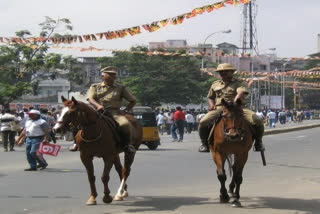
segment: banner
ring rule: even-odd
[[[45,143],[42,142],[40,145],[40,146],[38,151],[43,154],[54,156],[57,156],[61,148],[61,146],[60,145]]]
[[[209,13],[213,11],[224,7],[227,5],[247,4],[252,0],[225,0],[223,1],[214,3],[210,5],[206,5],[194,9],[190,12],[186,13],[173,17],[165,19],[158,21],[154,21],[149,24],[145,24],[140,26],[136,26],[118,30],[112,31],[108,31],[97,33],[92,33],[84,35],[73,35],[54,37],[47,38],[41,37],[31,37],[27,38],[13,37],[0,37],[0,43],[12,44],[10,43],[26,44],[40,42],[48,42],[56,44],[60,44],[62,43],[69,44],[77,42],[95,41],[100,40],[104,38],[107,40],[123,38],[129,35],[134,36],[141,33],[142,29],[149,32],[154,32],[169,25],[178,25],[183,23],[185,19],[189,19],[195,17],[195,16],[204,14],[205,12]]]

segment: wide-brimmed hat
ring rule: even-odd
[[[110,66],[106,67],[100,70],[101,73],[108,73],[117,74],[118,68],[114,66]]]
[[[32,114],[40,115],[40,111],[32,109],[32,111],[31,109],[28,113],[29,115]]]
[[[225,71],[236,71],[236,67],[235,69],[231,64],[227,63],[222,63],[224,64],[219,64],[216,70],[215,70],[216,72]]]

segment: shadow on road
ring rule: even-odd
[[[121,202],[121,206],[129,206],[133,208],[131,208],[125,211],[125,212],[134,213],[140,213],[145,212],[147,213],[153,211],[172,211],[182,206],[194,205],[198,205],[215,204],[214,202],[209,202],[209,198],[191,197],[176,196],[174,197],[166,197],[148,196],[144,196],[142,197],[138,197],[130,198],[134,200],[134,202],[125,203]]]
[[[296,210],[306,212],[315,213],[319,213],[320,209],[320,200],[318,199],[304,199],[290,198],[270,197],[260,197],[255,200],[245,200],[250,203],[254,203],[244,208],[251,209],[255,209],[268,208],[282,210]]]
[[[63,173],[80,173],[78,172],[84,173],[87,171],[83,169],[68,169],[52,168],[47,168],[42,172],[48,172]]]
[[[138,152],[139,151],[153,151],[157,152],[157,151],[161,152],[166,151],[189,151],[191,150],[183,149],[171,149],[165,148],[167,149],[159,148],[155,150],[151,150],[147,148],[139,148]]]

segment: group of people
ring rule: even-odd
[[[304,119],[308,119],[306,120],[312,119],[313,115],[312,111],[297,110],[275,109],[277,110],[271,109],[267,110],[262,110],[264,111],[259,110],[256,112],[257,116],[263,120],[264,120],[265,126],[269,126],[271,128],[275,128],[276,124],[279,122],[280,124],[284,124],[292,122],[300,122]]]
[[[47,109],[43,109],[37,110],[32,107],[28,109],[24,109],[19,112],[14,111],[16,110],[5,109],[0,116],[0,129],[2,136],[2,140],[4,148],[4,152],[15,151],[14,147],[16,143],[19,147],[24,144],[26,145],[26,157],[30,167],[25,169],[25,171],[36,171],[38,167],[41,170],[45,169],[48,165],[42,154],[38,152],[39,147],[41,142],[47,142],[51,141],[56,144],[56,138],[54,133],[52,129],[55,124],[56,118],[56,113],[54,108],[52,112]],[[17,142],[16,141],[16,136],[19,136]]]
[[[247,85],[233,77],[233,73],[237,70],[232,65],[224,63],[219,65],[216,71],[220,74],[221,80],[218,80],[213,83],[207,95],[209,107],[208,112],[199,114],[196,118],[189,112],[184,113],[179,105],[174,112],[160,113],[157,117],[158,126],[167,127],[169,124],[173,141],[183,142],[185,124],[190,133],[192,129],[197,123],[201,144],[198,152],[209,152],[208,145],[208,139],[210,131],[218,117],[220,117],[222,110],[222,105],[221,100],[223,99],[228,102],[236,102],[239,98],[242,102],[243,107],[245,103],[244,97],[248,94]],[[92,84],[88,92],[88,102],[95,107],[97,111],[108,117],[112,116],[119,125],[117,129],[120,139],[121,148],[126,152],[135,152],[135,148],[131,144],[132,134],[130,128],[129,122],[124,115],[132,109],[136,103],[136,98],[127,87],[116,82],[117,68],[113,66],[108,66],[101,70],[102,83]],[[19,136],[26,136],[25,140],[19,142],[19,145],[26,144],[26,150],[27,158],[30,168],[24,169],[27,171],[36,171],[38,167],[45,169],[48,165],[44,158],[38,151],[41,142],[49,142],[50,138],[54,140],[51,130],[54,124],[49,115],[45,118],[41,118],[40,111],[32,109],[27,114],[28,118],[23,126],[22,132]],[[248,109],[243,108],[244,116],[254,130],[255,148],[256,151],[263,151],[262,137],[264,132],[264,127],[263,120],[258,117],[255,113]],[[17,121],[16,119],[5,114],[3,114],[1,121],[6,122]],[[120,111],[123,99],[128,101],[126,108]],[[10,139],[10,133],[6,133],[6,128],[0,130]]]

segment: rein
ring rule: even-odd
[[[83,126],[82,127],[79,123],[78,126],[73,126],[76,127],[80,132],[79,136],[81,140],[82,141],[87,143],[91,143],[99,140],[102,136],[102,128],[100,127],[99,133],[97,137],[93,139],[86,139],[84,136],[84,128],[85,130],[88,126],[89,125]],[[99,117],[96,119],[98,120],[101,118]]]

